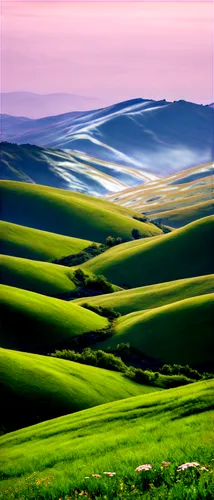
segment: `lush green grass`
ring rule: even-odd
[[[73,276],[72,270],[68,267],[49,263],[8,256],[0,256],[0,266],[1,280],[2,284],[24,289],[39,293],[46,295],[55,296],[67,291],[71,291],[77,287],[72,280]]]
[[[90,241],[60,235],[26,227],[6,222],[0,221],[1,245],[1,253],[3,254],[42,261],[50,261],[61,258],[65,256],[78,253],[91,244]]]
[[[144,236],[152,236],[162,233],[157,227],[150,223],[143,223],[133,219],[132,217],[138,214],[132,210],[114,205],[109,202],[74,192],[37,185],[18,182],[5,181],[1,181],[1,205],[2,203],[1,215],[3,220],[42,230],[79,238],[89,239],[93,241],[102,242],[110,235],[117,237],[120,236],[125,239],[131,239],[131,233],[133,228],[138,228]]]
[[[2,500],[10,500],[13,492],[13,498],[26,500],[44,499],[48,500],[68,497],[75,488],[97,492],[97,496],[111,500],[115,498],[131,498],[124,495],[119,483],[126,481],[131,485],[140,479],[134,468],[141,464],[151,463],[154,468],[159,468],[163,460],[172,462],[173,467],[188,461],[196,461],[204,465],[211,462],[213,455],[213,414],[210,410],[213,406],[214,385],[212,381],[204,381],[180,388],[132,398],[108,404],[50,421],[0,437],[1,450]],[[189,491],[184,479],[185,473],[181,472],[169,491],[167,488],[156,492],[151,489],[142,496],[134,496],[134,498],[182,500],[199,500],[212,498],[205,485],[199,489],[196,483]],[[116,478],[105,477],[103,471],[116,471]],[[103,474],[100,479],[93,478],[83,479],[94,473]],[[113,495],[117,484],[120,496]]]
[[[82,265],[82,269],[89,270],[96,274],[104,274],[109,281],[126,288],[130,288],[184,278],[209,274],[213,273],[214,268],[213,255],[213,245],[214,215],[195,222],[161,237],[152,239],[145,243],[145,240],[134,242],[133,249],[131,243],[124,245],[120,245],[120,249],[115,247],[105,253]]]
[[[129,343],[136,348],[148,355],[162,360],[167,363],[189,364],[191,366],[203,365],[214,361],[214,346],[213,325],[214,303],[214,294],[208,294],[197,297],[186,299],[167,305],[146,311],[140,311],[129,314],[122,317],[117,320],[116,329],[116,334],[98,345],[104,350],[107,346],[114,348],[120,343]]]
[[[75,304],[56,299],[35,293],[7,286],[1,285],[0,290],[1,316],[1,322],[0,343],[1,347],[23,350],[29,350],[35,352],[48,348],[53,349],[62,342],[66,341],[75,336],[91,331],[107,327],[107,320],[100,316]]]
[[[151,309],[169,304],[188,298],[214,292],[214,275],[209,275],[193,278],[191,278],[142,287],[132,289],[101,296],[76,299],[74,302],[80,305],[88,303],[94,306],[108,307],[118,311],[121,315],[125,315],[135,311],[139,311],[147,309]]]
[[[9,431],[37,423],[49,419],[108,402],[157,390],[157,388],[138,384],[126,378],[120,373],[115,372],[60,359],[8,350],[0,349],[1,396],[4,401],[0,417],[1,425],[4,430]],[[14,419],[14,407],[16,415]]]
[[[143,213],[151,219],[160,221],[164,224],[176,227],[180,227],[206,216],[213,215],[214,211],[213,196],[213,163],[202,166],[194,167],[174,174],[154,182],[147,183],[141,186],[133,187],[124,190],[118,193],[108,195],[107,199],[112,201],[122,206],[128,205],[131,208]]]

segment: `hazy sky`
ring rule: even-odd
[[[213,36],[212,27],[213,19],[212,2],[200,1],[179,1],[157,2],[149,1],[127,2],[110,0],[106,1],[51,1],[33,0],[18,1],[2,0],[2,32],[1,77],[2,91],[26,90],[41,93],[64,92],[98,98],[105,104],[133,97],[177,99],[181,98],[197,102],[207,103],[213,101]]]

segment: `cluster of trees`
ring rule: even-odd
[[[183,366],[178,364],[168,365],[170,364],[164,364],[162,368],[160,370],[161,373],[165,375],[182,375],[194,380],[201,380],[206,378],[212,378],[214,374],[205,373],[201,373],[197,371],[198,370],[192,368],[188,365]]]
[[[109,308],[100,306],[94,306],[87,303],[83,303],[85,304],[81,304],[81,306],[98,314],[109,319],[109,321],[112,321],[117,318],[121,316],[119,312],[115,311],[113,308]]]
[[[109,236],[106,239],[105,243],[93,243],[79,253],[66,256],[59,259],[54,260],[53,263],[70,267],[79,265],[85,262],[86,262],[92,258],[99,255],[107,250],[111,247],[118,245],[124,242],[121,237],[117,237]]]
[[[116,356],[110,352],[106,352],[102,350],[93,351],[89,346],[81,352],[76,352],[73,350],[61,350],[63,351],[56,350],[55,353],[49,354],[53,357],[64,359],[98,367],[110,370],[122,372],[124,376],[136,382],[136,383],[161,387],[166,389],[181,386],[203,378],[209,378],[214,375],[209,374],[201,374],[195,370],[191,369],[188,365],[184,366],[178,365],[165,365],[158,371],[154,372],[150,370],[144,370],[131,366],[127,366],[119,356]],[[126,349],[125,345],[123,347],[118,346],[118,350]]]
[[[50,356],[73,361],[75,361],[80,363],[94,366],[110,370],[117,371],[125,373],[127,368],[121,359],[122,358],[117,357],[110,353],[106,353],[106,352],[102,350],[94,351],[93,352],[91,348],[87,347],[80,353],[73,350],[65,350],[61,351],[57,350]]]
[[[83,270],[79,268],[75,270],[72,278],[74,283],[79,287],[89,288],[90,289],[97,290],[103,293],[110,293],[114,292],[114,289],[112,285],[108,282],[104,276],[95,276],[97,275],[90,276],[86,274],[82,271]]]

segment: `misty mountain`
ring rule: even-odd
[[[39,118],[51,115],[55,115],[64,113],[75,110],[87,110],[99,105],[99,101],[95,98],[88,98],[84,96],[65,93],[40,94],[29,92],[9,92],[1,94],[1,113],[17,116],[25,116],[31,118]]]
[[[164,100],[158,101],[135,99],[92,111],[74,112],[33,120],[2,115],[2,140],[20,144],[28,143],[47,148],[54,148],[72,151],[79,154],[85,154],[95,159],[133,168],[144,173],[148,180],[154,180],[158,176],[170,175],[175,172],[198,165],[211,162],[213,158],[213,147],[214,113],[211,107],[183,101],[168,102]]]
[[[78,155],[71,151],[67,152],[59,150],[41,148],[33,145],[20,145],[8,143],[0,143],[1,170],[1,178],[5,180],[9,180],[40,184],[84,193],[99,196],[120,191],[129,186],[134,186],[140,184],[146,180],[143,173],[121,166],[99,162],[85,155]]]

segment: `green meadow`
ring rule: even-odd
[[[109,307],[114,309],[122,315],[125,315],[137,311],[142,311],[159,307],[179,301],[183,299],[194,297],[211,293],[214,291],[214,275],[209,275],[192,278],[188,278],[180,280],[141,287],[126,290],[112,294],[108,294],[100,296],[76,299],[74,302],[80,305],[88,303],[94,306]]]
[[[126,378],[120,373],[115,372],[51,357],[20,352],[0,348],[1,381],[5,402],[1,411],[1,419],[4,430],[10,431],[31,425],[35,423],[102,404],[108,402],[155,391],[159,388],[138,384]],[[15,422],[13,411],[16,407],[16,415]]]
[[[99,242],[104,242],[109,235],[126,239],[131,239],[131,233],[134,228],[139,229],[144,236],[154,236],[163,232],[151,223],[145,223],[133,219],[133,216],[139,215],[137,212],[114,205],[107,201],[68,191],[37,185],[18,182],[2,181],[0,194],[2,205],[2,219],[9,222],[59,234]],[[15,212],[13,206],[17,206]]]
[[[51,263],[37,261],[15,257],[2,255],[0,258],[0,266],[1,280],[2,284],[39,293],[46,295],[55,296],[61,293],[70,291],[76,288],[76,286],[72,280],[73,276],[72,270],[68,267],[57,265],[57,266]]]
[[[20,182],[4,181],[0,182],[2,207],[0,268],[1,274],[0,297],[1,313],[0,348],[0,393],[1,403],[0,426],[0,500],[76,500],[81,498],[93,500],[141,500],[212,500],[214,496],[213,463],[213,412],[214,384],[212,378],[214,363],[213,319],[214,315],[213,216],[200,217],[210,213],[210,201],[205,202],[206,186],[200,192],[200,210],[196,210],[195,195],[182,194],[184,172],[178,192],[183,196],[177,208],[169,193],[160,218],[170,225],[170,232],[164,227],[145,218],[142,212],[102,199],[64,190]],[[67,265],[80,261],[70,257],[83,251],[94,242],[103,243],[110,236],[124,240],[109,240],[112,247],[84,263],[73,266]],[[162,180],[149,186],[136,187],[140,191],[161,189]],[[137,206],[134,189],[130,188],[126,198]],[[178,466],[187,462],[198,462],[178,471]],[[102,349],[102,364],[92,360],[100,355]],[[136,471],[137,466],[146,464],[146,470]],[[54,260],[67,257],[60,266]],[[153,385],[162,379],[162,388]],[[174,382],[180,387],[168,389]],[[188,217],[193,221],[183,226]],[[115,358],[120,353],[122,361]]]
[[[2,479],[2,499],[9,500],[12,494],[14,499],[58,499],[79,498],[80,491],[88,492],[92,499],[101,498],[109,500],[113,498],[124,499],[133,498],[182,500],[212,499],[213,484],[210,469],[213,469],[213,413],[212,413],[214,386],[212,381],[205,381],[174,389],[139,396],[107,404],[49,421],[0,437],[1,452],[0,459]],[[207,468],[198,475],[193,470],[176,473],[177,466],[183,463],[194,461]],[[135,468],[142,464],[152,464],[153,470],[140,473],[135,472]],[[160,468],[162,461],[170,461],[171,465],[164,478]],[[104,471],[112,471],[116,473],[113,477],[105,476]],[[137,484],[139,494],[133,489]],[[91,477],[98,473],[100,477]]]
[[[7,348],[37,352],[37,348],[42,353],[48,348],[52,349],[63,342],[69,341],[72,337],[107,327],[107,319],[100,316],[88,310],[84,310],[78,305],[24,290],[3,285],[0,286],[1,321],[0,346]]]
[[[41,261],[50,261],[61,258],[65,256],[78,253],[90,245],[91,242],[86,240],[63,236],[62,235],[39,230],[7,222],[1,221],[0,223],[1,245],[1,253],[7,255]]]
[[[214,301],[214,293],[178,301],[174,303],[144,311],[139,311],[125,315],[117,320],[116,328],[116,334],[98,345],[103,349],[107,347],[115,348],[119,343],[129,343],[134,347],[145,353],[146,355],[161,359],[165,363],[197,366],[209,364],[213,361],[214,344],[213,327]]]
[[[105,253],[98,256],[82,265],[83,270],[88,270],[96,274],[104,274],[109,281],[125,288],[130,288],[180,279],[185,278],[204,275],[213,273],[214,268],[212,247],[213,247],[214,216],[210,216],[199,220],[159,238],[151,239],[146,243],[144,239],[142,245],[139,239],[136,245],[135,241],[132,249],[131,242],[128,247],[113,248]]]

